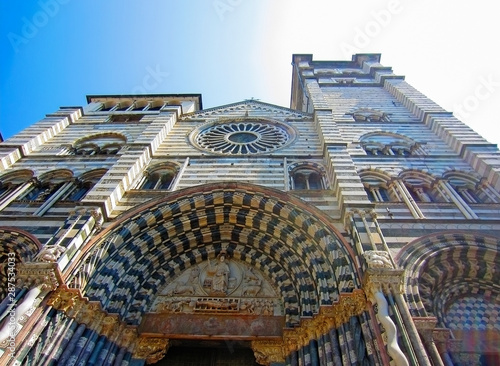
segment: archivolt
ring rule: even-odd
[[[405,280],[406,291],[405,295],[415,316],[427,316],[431,314],[437,316],[439,320],[444,321],[446,310],[452,303],[465,294],[471,294],[484,291],[491,294],[500,308],[500,287],[496,281],[500,273],[500,242],[497,238],[462,232],[447,232],[433,234],[416,240],[410,243],[403,248],[397,258],[398,264],[403,268],[407,269]]]
[[[81,261],[88,260],[90,254],[99,252],[92,249],[100,246],[105,248],[94,269],[88,272],[90,279],[83,292],[93,300],[99,300],[107,311],[119,313],[130,323],[138,324],[146,304],[157,288],[171,281],[184,270],[209,258],[214,258],[224,249],[233,257],[248,263],[265,273],[281,294],[286,313],[309,316],[318,311],[320,305],[330,304],[337,300],[340,292],[349,292],[360,285],[359,275],[356,271],[353,252],[321,211],[286,193],[248,184],[230,183],[199,186],[174,192],[161,201],[149,203],[135,210],[117,222],[90,245]]]

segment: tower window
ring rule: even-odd
[[[292,171],[291,177],[292,189],[297,190],[306,190],[304,189],[313,190],[318,190],[325,189],[324,179],[322,175],[315,170],[308,168],[300,168]]]
[[[160,168],[148,173],[147,171],[145,174],[145,178],[140,189],[151,190],[169,190],[177,175],[178,171],[178,167],[171,166],[173,167],[166,167]]]

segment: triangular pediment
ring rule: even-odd
[[[312,118],[310,114],[304,112],[283,107],[251,99],[243,101],[202,110],[192,113],[184,115],[182,119],[186,119],[190,120],[197,119],[228,118],[235,117],[233,118],[250,117],[256,118],[260,117],[282,119],[295,119]]]

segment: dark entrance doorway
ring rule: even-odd
[[[246,343],[240,342],[234,344],[230,342],[180,342],[172,341],[169,349],[164,358],[156,363],[157,366],[251,366],[258,366],[255,359],[253,352]]]

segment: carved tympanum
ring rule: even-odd
[[[228,258],[223,251],[216,259],[212,259],[196,265],[186,270],[174,280],[161,289],[150,310],[152,312],[183,313],[201,312],[208,313],[235,313],[255,315],[281,315],[282,310],[276,293],[272,286],[260,271],[240,261]]]

